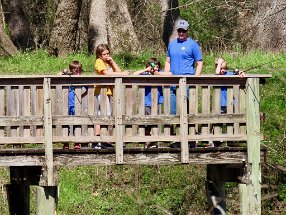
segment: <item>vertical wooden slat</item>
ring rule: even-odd
[[[68,86],[63,86],[62,89],[63,93],[62,91],[63,94],[62,97],[62,110],[63,115],[68,115]],[[62,128],[62,135],[64,136],[68,136],[68,132],[69,128],[70,127],[66,126]]]
[[[34,85],[32,85],[30,86],[31,90],[31,114],[32,116],[36,116],[37,114],[37,99],[38,101],[36,86]],[[36,126],[31,126],[31,134],[32,136],[36,136],[36,130],[37,130]]]
[[[195,86],[190,86],[189,92],[189,114],[193,114],[197,115],[198,113],[198,88]],[[189,131],[190,135],[194,135],[196,134],[196,130],[198,130],[197,126],[195,124],[191,124],[190,126],[189,124]]]
[[[81,115],[88,116],[88,103],[87,88],[85,87],[81,87]],[[88,126],[86,125],[81,125],[82,136],[88,136]],[[81,144],[82,147],[87,147],[88,145],[88,143],[84,143],[86,144]]]
[[[240,101],[239,106],[240,104],[239,110],[240,108],[240,113],[245,114],[246,112],[246,93],[245,86],[241,86],[240,89]],[[246,134],[246,125],[244,124],[240,124],[239,128],[240,132],[240,134]]]
[[[44,78],[44,84],[43,82],[44,90],[44,125],[45,137],[44,135],[45,143],[45,153],[47,172],[47,186],[52,186],[54,185],[54,181],[53,160],[53,143],[52,136],[53,138],[52,129],[52,118],[51,89],[50,78]]]
[[[164,96],[164,115],[170,115],[170,86],[166,86],[165,85],[163,94]],[[171,132],[171,125],[164,125],[164,135],[166,136],[170,136]]]
[[[95,100],[94,91],[94,87],[90,86],[89,85],[87,94],[88,106],[88,112],[87,112],[90,119],[92,118],[90,117],[95,115]],[[91,125],[88,126],[88,136],[94,136],[95,134],[95,126],[91,120]]]
[[[249,210],[247,214],[261,214],[261,176],[260,153],[260,125],[259,102],[259,78],[248,78],[247,83],[247,127],[247,149],[248,159],[249,175],[250,183],[246,184],[246,189],[249,201],[244,204],[249,205]]]
[[[234,99],[235,100],[234,107],[234,113],[240,113],[240,105],[239,107],[240,100],[239,87],[240,86],[236,85],[233,87]],[[239,123],[234,123],[234,134],[238,134],[240,133],[239,128]]]
[[[188,124],[187,107],[187,103],[186,84],[186,78],[181,78],[179,83],[180,103],[180,126],[181,146],[181,162],[184,163],[189,163],[189,157],[188,138]]]
[[[210,86],[202,86],[202,114],[209,114],[210,112]],[[208,124],[202,124],[201,133],[207,135],[205,134],[209,134],[209,129],[210,129]]]
[[[126,88],[125,94],[126,98],[126,104],[125,102],[126,111],[126,115],[132,115],[133,113],[133,108],[135,101],[136,103],[134,96],[133,90],[131,85],[127,85]],[[126,125],[125,131],[126,129],[126,135],[127,135],[131,136],[132,134],[132,125]]]
[[[138,94],[139,98],[138,107],[138,114],[141,115],[145,115],[145,87],[141,86],[139,86]],[[145,136],[145,126],[143,125],[139,125],[138,132],[139,136]]]
[[[39,116],[43,116],[44,114],[44,96],[43,98],[44,93],[43,88],[42,86],[38,86],[36,92],[37,90],[37,104],[36,115]],[[40,127],[37,127],[36,135],[39,136],[43,136],[44,134],[43,132],[44,130],[42,126],[38,126]]]
[[[213,102],[212,107],[213,105],[212,112],[215,114],[220,114],[221,112],[221,105],[220,107],[221,100],[220,102],[221,87],[214,87],[213,98]],[[222,130],[222,124],[215,124],[213,125],[214,135],[221,134]]]
[[[101,88],[100,101],[100,115],[105,115],[106,117],[107,113],[107,106],[108,98],[106,94],[107,94],[107,88],[106,86],[102,86]],[[99,132],[103,135],[107,136],[108,134],[108,126],[106,125],[101,125],[100,128],[101,132]]]
[[[0,86],[0,116],[5,116],[5,102],[6,104],[5,99],[5,88],[2,86]],[[0,137],[4,137],[4,126],[0,126]],[[3,147],[2,143],[1,145],[0,143],[0,148]]]
[[[18,116],[23,116],[24,114],[24,104],[25,106],[24,99],[24,86],[22,85],[19,86],[18,99],[19,104],[18,108],[19,106],[18,110],[19,112]],[[22,136],[20,137],[24,136],[24,126],[19,126],[19,136]]]
[[[82,92],[81,87],[77,86],[75,88],[75,115],[82,115],[82,103],[81,105],[82,101],[81,94]],[[76,136],[80,136],[82,135],[81,130],[81,126],[79,125],[74,125],[74,135]]]
[[[151,98],[152,102],[151,111],[151,115],[158,115],[158,87],[152,86],[151,89]],[[154,135],[158,135],[158,127],[152,126],[151,134]]]
[[[62,115],[63,113],[63,90],[61,85],[56,85],[56,96],[54,104],[55,102],[55,114],[58,115]],[[62,126],[58,125],[56,127],[56,133],[55,131],[56,136],[62,136]]]
[[[23,114],[26,116],[31,116],[31,90],[30,86],[26,86],[25,88],[24,86],[24,94],[23,92],[24,101]],[[31,136],[31,130],[30,126],[24,126],[24,136],[27,137]]]
[[[116,164],[123,164],[123,126],[122,121],[123,107],[122,98],[124,98],[124,91],[122,83],[122,78],[116,78],[115,81],[115,97],[114,102],[116,107],[118,107],[114,110],[115,122],[115,127],[116,151]]]
[[[228,87],[227,90],[227,114],[233,114],[234,105],[233,102],[234,102],[233,97],[233,89],[232,87]],[[227,124],[227,133],[228,135],[232,135],[233,133],[233,124]]]

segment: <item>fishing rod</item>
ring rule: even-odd
[[[247,72],[258,68],[262,66],[270,64],[270,63],[278,61],[282,59],[284,57],[281,57],[275,60],[268,61],[267,63],[259,64],[255,66],[249,68],[245,70],[241,70],[244,72]],[[233,70],[233,74],[235,75],[239,74],[239,70],[240,69],[236,68],[234,69]]]

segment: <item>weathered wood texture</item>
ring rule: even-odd
[[[180,158],[182,163],[192,162],[190,153],[188,149],[188,143],[207,144],[211,142],[219,143],[223,146],[246,146],[249,139],[247,135],[247,111],[249,100],[246,100],[246,91],[251,90],[245,86],[248,80],[271,77],[267,75],[248,75],[244,79],[236,76],[225,76],[203,75],[201,76],[174,76],[170,77],[156,76],[132,76],[124,77],[81,76],[77,77],[61,76],[0,76],[0,145],[5,148],[9,148],[19,145],[23,148],[34,148],[45,149],[46,156],[44,160],[50,176],[49,181],[53,181],[52,174],[53,150],[63,147],[61,143],[68,143],[73,147],[72,143],[90,144],[96,142],[107,142],[116,143],[115,159],[117,164],[121,164],[125,162],[123,147],[124,144],[136,143],[135,146],[149,142],[158,142],[159,148],[169,147],[170,142],[178,142],[182,144]],[[177,86],[177,115],[170,115],[170,86]],[[68,115],[68,93],[71,86],[75,89],[75,115]],[[144,99],[146,86],[151,86],[151,115],[145,115]],[[227,86],[227,114],[220,114],[221,86]],[[113,86],[112,115],[108,115],[107,106],[109,99],[105,94],[108,86]],[[98,102],[94,94],[94,85],[100,85],[102,94],[100,102],[100,115],[98,115]],[[159,86],[163,87],[164,97],[164,103],[157,105],[158,96],[157,92]],[[101,127],[100,136],[96,136],[95,127],[98,123]],[[151,135],[146,133],[146,124],[152,127]],[[176,135],[170,131],[172,127],[176,128]],[[3,161],[2,166],[8,163]],[[27,162],[31,159],[28,155]]]

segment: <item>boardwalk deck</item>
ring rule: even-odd
[[[219,184],[223,181],[232,180],[231,177],[214,176],[217,165],[234,166],[240,179],[242,195],[248,195],[249,201],[242,208],[243,214],[260,214],[260,163],[265,161],[266,149],[260,150],[260,141],[259,96],[259,80],[271,77],[270,75],[247,75],[244,79],[236,76],[225,76],[203,75],[201,76],[174,76],[170,77],[156,76],[133,76],[123,77],[81,76],[77,77],[63,76],[0,76],[0,166],[9,167],[16,172],[22,169],[33,168],[37,169],[35,175],[31,176],[37,178],[39,185],[49,187],[57,186],[56,167],[61,166],[133,164],[177,164],[181,163],[208,164],[209,180],[215,181]],[[115,144],[114,149],[102,149],[82,148],[78,150],[73,150],[73,143],[79,143],[85,146],[99,142],[110,142]],[[177,89],[177,115],[170,115],[170,89],[175,85]],[[151,115],[145,115],[144,96],[146,86],[150,86],[152,97]],[[68,115],[68,95],[70,87],[75,88],[75,115]],[[221,86],[227,87],[227,114],[220,114]],[[112,115],[107,114],[107,106],[108,98],[104,96],[108,85],[113,87],[112,107],[113,111]],[[163,87],[164,97],[164,103],[159,106],[156,102],[158,98],[157,94],[158,86]],[[94,94],[94,86],[101,86],[102,100],[98,101]],[[148,149],[143,148],[145,142],[158,142],[158,148]],[[27,173],[21,176],[11,177],[11,184],[21,181],[21,177],[28,177]],[[152,126],[152,135],[145,134],[146,125]],[[177,142],[181,148],[169,148],[170,142]],[[96,124],[101,126],[100,136],[96,135]],[[68,143],[72,149],[62,149],[63,143]],[[201,147],[189,148],[189,144],[204,145]],[[204,147],[211,143],[216,147]],[[97,115],[99,106],[100,102],[100,115]],[[54,190],[46,190],[54,194]],[[49,202],[43,200],[42,205]],[[27,189],[23,186],[20,190]],[[30,181],[35,181],[33,177]],[[17,189],[12,186],[12,190]]]

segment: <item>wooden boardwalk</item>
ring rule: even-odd
[[[228,76],[202,75],[201,76],[174,76],[170,77],[156,76],[134,76],[122,77],[82,76],[78,77],[62,76],[0,76],[0,166],[10,167],[11,186],[10,198],[11,210],[18,211],[28,211],[24,193],[22,199],[14,201],[18,192],[23,191],[23,187],[32,184],[41,185],[42,192],[51,192],[52,201],[43,194],[38,209],[46,214],[53,214],[57,197],[55,189],[58,183],[56,175],[56,166],[103,165],[134,164],[156,165],[161,164],[183,164],[187,163],[208,164],[208,180],[220,184],[225,181],[236,181],[240,183],[241,196],[247,196],[241,203],[241,214],[261,214],[260,204],[261,198],[260,185],[261,181],[260,163],[265,161],[266,150],[260,148],[260,139],[259,82],[271,75],[248,75],[244,78]],[[101,94],[105,95],[109,85],[113,86],[112,107],[113,111],[112,115],[107,115],[108,96],[102,96],[100,103],[100,115],[97,115],[99,102],[94,95],[94,86],[101,86]],[[170,115],[170,86],[177,86],[177,115]],[[151,115],[145,115],[144,98],[146,85],[151,87],[152,97]],[[68,115],[68,93],[71,86],[75,89],[75,115]],[[222,86],[227,87],[227,114],[221,114],[220,99]],[[92,143],[103,142],[114,143],[115,148],[107,149],[94,149],[90,147]],[[164,103],[158,107],[158,86],[163,87]],[[158,148],[143,148],[145,142],[158,142]],[[152,127],[152,135],[145,135],[146,124]],[[180,148],[169,148],[171,142],[176,142],[180,144]],[[82,149],[73,149],[73,143],[81,143]],[[195,143],[204,147],[189,148],[189,143]],[[96,125],[101,125],[99,137],[95,131]],[[68,143],[71,149],[62,149],[63,143]],[[216,173],[217,168],[224,171],[223,175]],[[209,143],[213,143],[215,147],[206,147]],[[23,184],[24,178],[29,179]]]

